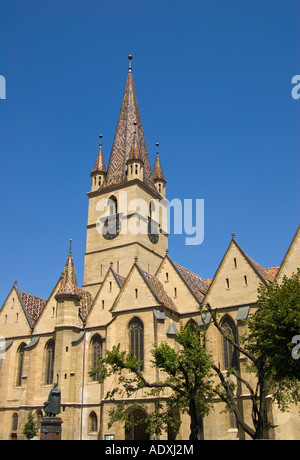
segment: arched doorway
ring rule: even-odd
[[[138,409],[136,409],[131,412],[129,417],[130,417],[131,426],[125,430],[125,440],[148,440],[150,439],[150,435],[146,432],[147,424],[144,419],[145,418],[145,414],[142,410]]]

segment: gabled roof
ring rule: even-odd
[[[163,305],[169,308],[170,310],[177,311],[177,309],[174,303],[170,297],[167,293],[159,279],[152,275],[144,271],[139,267],[139,268],[142,273],[144,278],[161,305]]]
[[[205,295],[206,299],[211,290],[217,275],[229,250],[233,243],[248,263],[252,268],[260,280],[266,285],[272,283],[275,279],[279,267],[264,268],[259,264],[251,258],[244,252],[235,239],[235,235],[233,232],[232,238],[226,251],[216,271],[214,276],[211,280],[207,280],[208,284],[208,289]]]
[[[41,298],[24,292],[20,290],[15,286],[16,291],[18,295],[19,299],[21,303],[26,316],[30,321],[29,322],[31,326],[33,326],[42,312],[46,304],[46,300]]]
[[[248,256],[245,253],[245,255],[248,260],[259,274],[261,275],[266,282],[271,283],[273,282],[275,278],[278,271],[279,267],[264,268]]]
[[[136,95],[131,68],[129,70],[125,89],[117,126],[114,139],[107,170],[106,178],[104,182],[103,188],[122,183],[127,181],[126,172],[126,163],[129,158],[134,139],[134,133],[137,129],[140,152],[140,158],[144,164],[144,177],[143,182],[153,191],[157,192],[154,182],[144,135]]]
[[[163,265],[165,260],[167,259],[173,267],[176,272],[185,284],[199,304],[202,301],[209,287],[211,280],[207,280],[187,269],[176,263],[170,258],[167,253],[165,257],[162,261],[156,273],[157,274],[160,270],[161,266]]]
[[[177,312],[177,308],[163,286],[159,279],[143,270],[136,261],[135,261],[125,280],[123,282],[122,287],[113,304],[110,311],[114,311],[115,306],[123,292],[124,291],[134,269],[139,273],[159,305],[164,306],[172,311]]]
[[[173,263],[174,265],[181,276],[189,287],[197,297],[201,300],[203,299],[208,289],[209,285],[209,280],[207,280],[185,268],[174,262]]]

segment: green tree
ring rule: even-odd
[[[208,414],[213,402],[214,393],[212,375],[212,357],[205,351],[205,335],[194,323],[189,323],[185,329],[181,324],[180,331],[175,339],[179,345],[178,350],[166,343],[155,345],[151,351],[152,357],[152,366],[158,369],[163,378],[158,378],[153,383],[147,380],[144,373],[141,369],[141,362],[131,353],[120,351],[120,344],[116,346],[110,351],[106,351],[105,357],[99,360],[99,366],[92,371],[92,375],[99,374],[99,382],[102,383],[111,375],[117,376],[116,387],[106,395],[106,399],[113,401],[117,393],[119,398],[128,398],[141,388],[149,390],[145,397],[156,397],[156,409],[151,413],[145,413],[143,422],[147,425],[148,432],[152,434],[161,434],[163,430],[171,428],[176,431],[179,427],[178,422],[174,416],[174,409],[188,413],[191,419],[190,428],[190,440],[202,439],[202,418]],[[110,425],[119,420],[124,422],[126,428],[130,428],[131,420],[127,402],[122,402],[110,411]],[[169,389],[171,394],[168,398],[161,398],[164,389]],[[130,377],[127,371],[131,373]]]
[[[256,314],[251,317],[248,322],[249,333],[245,343],[248,349],[256,358],[258,363],[263,363],[264,377],[272,389],[273,397],[281,410],[287,410],[291,402],[300,402],[300,360],[293,357],[292,352],[294,347],[293,338],[300,335],[300,269],[298,272],[289,278],[285,276],[280,284],[276,281],[269,286],[260,286],[258,293],[259,293],[258,300],[259,308]]]
[[[208,303],[206,307],[211,316],[212,322],[219,331],[236,350],[239,354],[246,358],[247,370],[256,374],[256,387],[251,386],[249,381],[242,377],[239,369],[231,368],[227,369],[226,376],[214,363],[213,368],[219,377],[220,385],[216,387],[216,392],[226,404],[228,408],[234,412],[238,423],[246,433],[254,439],[260,439],[268,436],[268,429],[272,426],[267,417],[268,400],[267,396],[271,393],[280,410],[287,411],[291,403],[300,403],[300,359],[296,359],[291,355],[294,345],[292,338],[300,334],[300,270],[289,278],[285,277],[280,285],[277,281],[268,286],[261,285],[258,291],[258,311],[245,322],[248,327],[248,332],[237,340],[224,331],[217,317],[217,313]],[[248,389],[252,406],[251,412],[253,428],[245,422],[239,407],[236,395],[237,385],[233,383],[232,376],[240,384],[244,384]]]
[[[32,409],[28,411],[27,420],[25,424],[23,429],[23,433],[28,441],[29,440],[30,440],[38,434],[38,431],[37,422],[35,421]]]

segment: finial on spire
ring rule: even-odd
[[[235,233],[234,232],[231,234],[233,240],[234,238],[235,240]]]
[[[133,56],[132,55],[128,55],[129,63],[129,72],[133,71],[132,70],[131,61],[133,58]]]
[[[156,153],[158,156],[158,149],[159,143],[157,141],[156,144],[157,149]]]
[[[69,239],[69,253],[71,253],[72,239]]]
[[[100,141],[100,145],[102,145],[102,139],[103,135],[101,134],[99,135]]]

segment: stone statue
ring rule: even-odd
[[[58,414],[60,413],[61,397],[61,393],[59,388],[57,382],[55,382],[54,385],[49,394],[48,399],[44,404],[44,411],[46,416],[49,417],[54,417]]]

